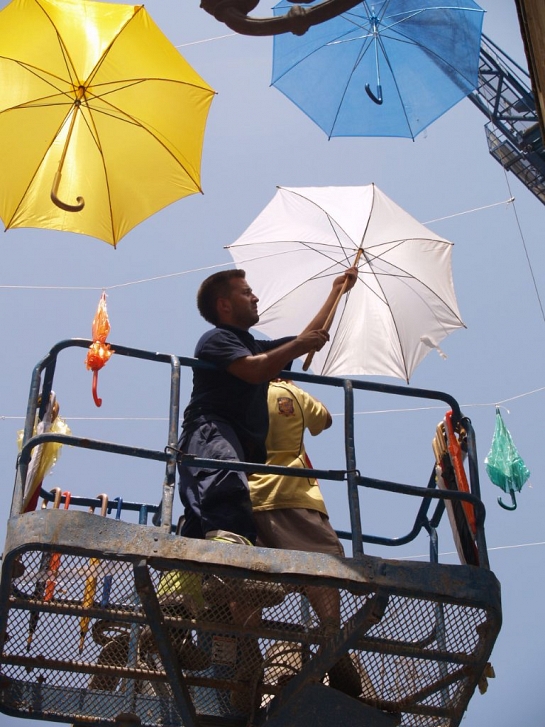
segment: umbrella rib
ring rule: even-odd
[[[288,73],[303,62],[316,53],[324,48],[332,45],[336,43],[342,43],[342,40],[336,39],[336,42],[325,41],[319,46],[310,50],[307,54],[300,58],[298,58],[296,62],[288,68],[280,75],[272,81],[273,85],[275,84]],[[343,34],[339,38],[343,38],[343,35],[348,35],[353,32],[353,28],[350,28]],[[351,18],[350,22],[354,24]],[[359,40],[358,38],[353,40]]]
[[[64,91],[53,83],[51,79],[55,79],[64,83],[68,83],[66,80],[53,74],[50,74],[35,66],[3,56],[0,56],[1,59],[13,62],[31,73],[44,82],[48,84],[60,94],[70,98],[70,92]],[[46,72],[47,77],[43,75]],[[48,98],[46,95],[42,98]],[[23,106],[26,104],[22,104],[19,106]],[[73,93],[72,89],[69,90]],[[12,108],[18,108],[18,106]]]
[[[366,0],[363,0],[362,5],[366,13],[366,17],[364,20],[360,15],[356,15],[352,9],[341,14],[341,17],[348,22],[365,32],[365,34],[348,39],[330,41],[330,42],[325,45],[334,45],[357,41],[369,40],[369,46],[374,38],[374,34],[370,31],[371,27],[370,26],[371,18],[373,17]],[[382,7],[380,15],[378,18],[380,24],[391,1],[387,0]],[[367,22],[368,27],[365,26]],[[364,52],[367,52],[367,48]]]
[[[372,294],[387,307],[395,330],[402,358],[406,381],[409,381],[407,364],[404,350],[402,346],[396,319],[380,280],[381,276],[390,275],[389,273],[377,272],[372,267],[374,260],[381,259],[376,256],[370,256],[365,249],[361,250],[368,266],[369,270],[382,294],[382,296],[365,282],[358,270],[358,278],[367,289]],[[465,326],[457,313],[433,290],[426,284],[422,281],[396,265],[392,266],[403,272],[403,275],[394,275],[402,284],[404,278],[415,280],[430,292],[432,296],[438,299],[442,304],[462,326]],[[339,326],[344,316],[350,292],[345,299],[341,316],[339,322]],[[428,309],[431,307],[421,294],[413,290],[412,292],[416,294]],[[324,368],[330,357],[332,348],[330,347],[324,362]]]
[[[74,78],[77,82],[77,75],[74,64],[66,47],[50,15],[40,2],[36,0],[36,3],[40,8],[51,25],[57,37],[59,44],[67,69],[71,84],[74,84]]]
[[[291,238],[283,238],[275,240],[240,242],[236,242],[230,245],[223,246],[224,248],[229,250],[236,247],[245,248],[255,246],[270,245],[274,245],[286,243],[292,243],[304,245],[310,244],[325,248],[337,249],[337,246],[327,242],[318,242],[306,240],[298,240]]]
[[[357,68],[361,63],[365,55],[370,49],[373,42],[378,43],[382,50],[385,59],[394,79],[395,84],[397,89],[397,83],[383,43],[381,37],[380,33],[376,35],[368,35],[357,39],[363,41],[354,64],[345,84],[332,125],[328,134],[328,138],[331,138],[341,110],[349,86],[353,76]],[[372,15],[366,0],[364,0],[363,4],[367,17],[368,22],[370,22]],[[379,21],[382,20],[389,4],[389,0],[384,3]],[[344,18],[355,24],[353,18]],[[403,111],[406,117],[404,106],[402,102]]]
[[[431,288],[421,280],[409,272],[389,261],[385,261],[381,256],[370,255],[368,251],[364,249],[363,253],[367,262],[369,267],[369,271],[373,276],[378,284],[378,279],[379,275],[383,277],[395,277],[401,281],[403,278],[416,280],[419,284],[425,288],[447,308],[452,315],[459,320],[462,325],[464,324],[459,317],[445,301]],[[383,271],[377,271],[373,270],[372,265],[375,260],[381,260],[399,272],[394,274]],[[409,240],[399,240],[396,246],[397,248]],[[428,241],[438,244],[440,242],[430,237]],[[443,245],[449,245],[452,243],[444,242]],[[420,238],[425,242],[427,238]]]
[[[12,221],[16,215],[32,184],[46,156],[65,123],[66,123],[75,104],[72,104],[69,110],[63,118],[56,132],[52,135],[52,139],[47,145],[41,158],[39,163],[36,165],[35,172],[30,177],[28,184],[25,189],[8,222],[4,221],[5,226],[5,230],[9,229]],[[77,112],[77,106],[74,111]]]
[[[357,68],[368,51],[370,50],[374,37],[369,36],[362,39],[363,41],[362,46],[359,50],[353,66],[345,83],[331,127],[328,133],[328,138],[330,139],[333,133],[346,95],[353,76]]]
[[[379,286],[381,290],[383,290],[379,283],[379,278],[383,278],[390,277],[395,278],[402,283],[406,280],[414,280],[422,287],[426,289],[431,295],[441,302],[442,305],[463,325],[464,325],[462,321],[458,315],[436,292],[420,279],[409,273],[402,271],[403,274],[393,274],[381,271],[375,271],[370,267],[369,271]],[[377,295],[378,299],[387,305],[388,305],[386,295],[383,300]],[[364,250],[364,256],[366,253]],[[426,302],[422,299],[424,303]]]
[[[337,327],[338,328],[345,314],[351,292],[352,291],[348,291],[348,293],[344,296],[342,311],[340,314],[339,323]],[[322,367],[322,371],[325,370],[331,356],[333,347],[330,344]]]
[[[396,319],[390,304],[380,281],[381,276],[390,274],[376,272],[372,268],[373,260],[370,259],[366,251],[363,249],[363,254],[369,266],[369,269],[373,276],[376,283],[384,297],[377,296],[387,307],[389,311],[396,333],[403,360],[403,364],[406,376],[405,377],[408,382],[406,361],[400,338]],[[465,327],[464,323],[456,312],[432,289],[428,285],[418,278],[399,267],[394,265],[397,269],[402,271],[404,275],[394,275],[402,284],[405,278],[408,280],[415,280],[443,305],[460,324]],[[411,291],[417,295],[425,306],[430,310],[430,305],[416,290]]]
[[[374,275],[375,280],[384,298],[384,303],[387,307],[394,326],[403,363],[403,368],[405,376],[407,383],[409,379],[408,375],[408,371],[405,353],[402,346],[396,319],[386,297],[385,292],[377,276]],[[368,256],[365,250],[361,251],[370,268],[370,260],[368,260]]]
[[[317,252],[324,258],[330,261],[335,264],[342,264],[342,261],[338,260],[322,251],[315,248],[315,243],[308,241],[297,241],[304,248],[311,252]],[[346,264],[347,262],[347,267],[350,267],[350,260],[339,240],[339,248],[332,246],[332,249],[339,249],[344,253]]]
[[[404,40],[399,38],[396,40],[400,43],[405,43],[418,48],[423,52],[433,58],[438,60],[453,71],[455,75],[464,79],[468,83],[472,84],[471,79],[466,78],[452,63],[433,51],[431,48],[408,37],[405,34],[399,33],[403,36]]]
[[[118,31],[116,35],[104,50],[101,56],[94,66],[85,84],[86,86],[91,85],[91,81],[98,72],[108,54],[117,40],[129,24],[133,21],[137,14],[143,10],[145,6],[141,5],[139,6],[135,6],[135,11],[132,16],[128,19]]]
[[[111,201],[111,195],[108,174],[103,151],[100,141],[100,137],[93,116],[93,111],[88,104],[84,104],[89,116],[90,121],[82,111],[82,118],[88,129],[95,143],[101,159],[104,173],[105,182],[107,190],[107,195],[110,221],[111,235],[114,242],[114,249],[116,246],[116,239],[114,227],[113,209]]]
[[[466,78],[452,63],[442,57],[427,46],[411,38],[395,26],[400,26],[405,22],[421,14],[424,14],[430,10],[452,10],[457,11],[483,13],[480,9],[468,7],[461,7],[446,5],[437,5],[432,8],[422,8],[416,9],[412,12],[398,13],[394,15],[388,16],[388,20],[397,16],[402,16],[397,20],[389,24],[381,31],[381,35],[392,28],[396,28],[396,31],[404,40],[396,36],[391,39],[401,43],[404,42],[415,46],[425,53],[439,60],[450,68],[456,74],[462,77],[469,83],[471,83],[471,79]]]
[[[318,273],[309,277],[299,284],[295,286],[277,299],[268,306],[261,311],[261,315],[263,315],[274,306],[277,305],[284,300],[295,291],[299,289],[304,285],[309,282],[313,280],[317,280],[323,278],[328,277],[334,274],[333,272],[326,272],[332,269],[333,265],[329,266],[331,267],[322,270]]]
[[[391,63],[381,36],[380,33],[378,37],[378,42],[382,50],[384,57],[384,59],[390,71],[392,79],[400,101],[402,110],[409,130],[411,134],[412,139],[414,140],[415,136],[414,136],[410,121],[407,114],[401,90],[398,83],[397,78]]]
[[[410,38],[397,27],[407,21],[431,9],[456,10],[482,12],[474,8],[459,8],[446,5],[432,8],[420,8],[408,13],[397,13],[396,15],[388,16],[387,20],[399,16],[403,16],[378,31],[376,40],[381,48],[385,61],[390,71],[392,79],[401,103],[401,107],[409,130],[413,139],[415,138],[406,110],[401,90],[383,42],[383,36],[387,37],[387,32],[393,28],[400,37],[390,35],[390,39],[400,43],[406,43],[418,48],[424,53],[446,65],[456,75],[463,78],[467,83],[472,84],[471,80],[466,77],[450,62],[425,45]],[[360,54],[349,76],[338,107],[336,115],[328,135],[331,138],[345,96],[354,73],[366,52],[368,48]],[[383,23],[389,2],[386,2],[382,8],[379,22]],[[371,16],[367,1],[364,0],[363,5],[369,20]],[[357,25],[354,19],[347,17],[352,13],[348,11],[341,16]],[[350,42],[346,40],[337,40],[330,44]],[[359,37],[351,40],[360,40]],[[365,36],[362,40],[370,36]]]
[[[212,96],[214,91],[209,91],[198,84],[177,79],[160,77],[142,77],[144,78],[122,79],[101,84],[92,85],[92,91],[87,90],[94,98],[103,99],[110,94],[116,93],[132,86],[144,83],[155,82],[170,83],[197,89],[205,93],[209,92]],[[109,86],[113,84],[117,86],[102,93],[96,93],[94,89],[99,89],[104,86]]]
[[[153,133],[160,134],[158,130],[146,125],[141,121],[132,115],[125,112],[110,101],[100,98],[110,107],[118,113],[109,113],[101,109],[93,109],[86,101],[85,106],[88,110],[90,114],[95,113],[100,113],[111,117],[126,123],[131,123],[140,128],[146,133],[152,135],[156,141],[181,167],[198,190],[202,192],[199,182],[195,178],[193,173],[189,170],[187,165],[181,162],[158,136]],[[177,151],[182,155],[180,150]]]
[[[306,250],[313,253],[317,253],[324,258],[328,260],[335,265],[342,265],[344,261],[336,259],[332,256],[327,254],[323,251],[316,249],[315,244],[317,243],[293,240],[279,240],[279,241],[267,243],[250,243],[246,245],[240,245],[240,247],[251,247],[252,245],[273,244],[281,244],[286,242],[299,244]],[[273,252],[266,255],[257,256],[252,258],[247,258],[241,262],[242,264],[258,260],[264,260],[285,255],[292,255],[295,251],[293,250],[285,251]],[[350,267],[350,261],[347,256],[346,259],[347,267]],[[225,246],[225,249],[230,249],[236,246]],[[334,246],[329,246],[335,249],[339,249]]]
[[[342,225],[337,222],[323,207],[314,201],[294,190],[293,189],[289,190],[286,188],[278,186],[277,188],[293,195],[299,197],[317,208],[326,216],[334,234],[338,241],[341,248],[344,253],[344,248],[336,231],[332,224],[332,220],[345,235],[347,239],[351,240],[351,238]],[[348,257],[345,252],[346,257],[348,261]],[[353,240],[353,244],[355,244]]]

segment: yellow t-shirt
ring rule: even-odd
[[[305,468],[309,467],[303,440],[305,429],[309,430],[312,435],[318,435],[326,426],[329,418],[327,409],[317,400],[291,382],[271,382],[268,390],[269,432],[266,442],[267,454],[267,464]],[[317,510],[327,515],[325,504],[316,479],[266,474],[254,474],[249,479],[250,492],[253,509],[259,511],[286,508],[304,508]]]

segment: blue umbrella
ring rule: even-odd
[[[376,136],[413,138],[477,87],[483,10],[472,0],[453,0],[442,5],[430,0],[379,0],[373,3],[365,0],[351,10],[329,21],[313,26],[302,36],[287,34],[275,36],[272,83],[316,123],[329,136]],[[285,14],[288,0],[282,0],[274,8],[275,15]]]

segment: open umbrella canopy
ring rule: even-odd
[[[384,136],[413,138],[477,87],[479,58],[483,10],[472,0],[454,0],[444,3],[427,0],[380,0],[371,3],[365,0],[351,10],[329,21],[314,26],[303,36],[288,34],[275,36],[272,83],[330,136]],[[289,3],[285,0],[275,5],[275,14],[284,14]]]
[[[69,0],[14,0],[0,12],[0,176],[0,215],[7,229],[14,227],[42,227],[92,235],[114,245],[133,227],[163,207],[187,195],[200,191],[200,167],[205,124],[214,92],[188,64],[140,6]]]
[[[456,301],[451,272],[452,243],[438,236],[417,221],[372,184],[365,186],[343,187],[277,188],[277,194],[241,236],[228,248],[237,266],[245,270],[249,282],[259,299],[260,322],[255,327],[272,337],[298,333],[304,329],[330,291],[332,279],[356,263],[358,267],[358,279],[353,289],[341,299],[330,329],[331,341],[313,358],[312,371],[326,375],[386,375],[407,380],[429,351],[451,332],[463,326]]]

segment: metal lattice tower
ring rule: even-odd
[[[530,87],[529,75],[483,34],[480,54],[479,77],[478,87],[469,95],[469,99],[486,115],[489,120],[485,128],[490,153],[506,170],[510,171],[545,205],[545,150],[540,131],[534,96]]]

